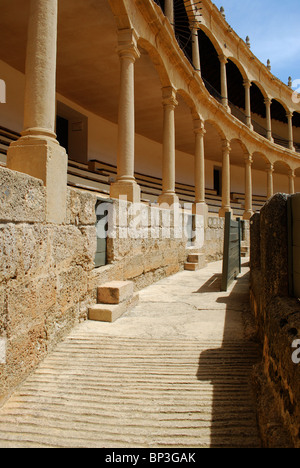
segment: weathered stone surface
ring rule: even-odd
[[[59,274],[58,279],[57,291],[58,297],[58,303],[62,310],[66,309],[73,305],[77,303],[82,299],[87,292],[87,285],[88,279],[86,271],[80,266],[74,266],[68,270],[63,272]]]
[[[288,296],[288,267],[287,202],[288,196],[284,194],[276,194],[263,207],[260,215],[254,215],[251,220],[251,259],[250,292],[251,306],[257,329],[257,334],[263,345],[263,357],[261,365],[257,371],[256,379],[259,415],[258,420],[265,447],[300,447],[299,440],[300,413],[299,406],[300,394],[299,390],[300,372],[299,364],[293,362],[292,356],[294,351],[293,342],[300,339],[299,301]]]
[[[19,222],[45,222],[46,193],[42,181],[29,176],[28,175],[0,167],[0,221]]]
[[[264,288],[266,299],[276,296],[288,296],[289,292],[288,285],[288,245],[287,222],[287,195],[279,193],[270,199],[264,206],[261,211],[260,219],[261,259],[261,268],[263,277],[265,282]]]
[[[129,281],[111,281],[113,282],[106,283],[98,287],[98,303],[103,304],[118,304],[130,298],[133,294],[133,283]]]
[[[84,192],[78,189],[68,188],[67,199],[67,223],[77,225],[90,225],[96,223],[96,216],[95,209],[97,198],[95,195]]]
[[[139,296],[137,292],[133,296],[122,302],[118,304],[99,304],[92,306],[89,310],[89,320],[95,321],[110,322],[114,322],[124,314],[137,305],[139,301]]]

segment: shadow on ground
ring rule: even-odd
[[[249,273],[240,276],[235,282],[230,292],[227,296],[220,295],[217,302],[226,303],[226,312],[223,339],[221,347],[207,350],[200,355],[197,379],[202,382],[210,382],[213,386],[213,396],[211,430],[211,448],[261,448],[257,426],[255,402],[251,386],[251,376],[253,367],[260,359],[260,349],[257,343],[251,340],[241,333],[234,335],[232,323],[238,315],[249,312]],[[196,293],[206,293],[220,291],[221,281],[221,274],[215,274]],[[238,311],[236,307],[244,309]]]

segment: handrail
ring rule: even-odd
[[[232,102],[228,101],[231,111],[232,115],[239,119],[242,123],[246,124],[246,114],[239,108],[234,104]],[[220,102],[222,102],[222,98],[221,95],[206,79],[202,78],[203,82],[204,82],[205,86],[212,96]],[[259,134],[265,138],[267,138],[267,129],[261,125],[251,118],[251,121],[254,131]],[[286,139],[276,134],[272,133],[272,136],[274,140],[274,143],[284,147],[288,149],[289,147],[289,141]],[[294,143],[293,144],[295,148],[296,152],[300,153],[300,143]]]

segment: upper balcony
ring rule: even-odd
[[[283,147],[300,153],[300,108],[297,97],[291,88],[291,82],[286,86],[271,73],[270,65],[265,66],[253,55],[248,40],[244,41],[235,33],[227,22],[223,11],[219,11],[210,0],[154,0],[160,7],[169,20],[174,29],[175,36],[179,45],[192,66],[199,73],[207,90],[217,101],[225,105],[229,112],[252,130],[272,142]]]

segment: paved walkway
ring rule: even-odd
[[[217,262],[198,272],[182,272],[145,289],[140,293],[140,305],[113,324],[86,322],[76,327],[71,333],[25,382],[0,411],[0,447],[68,447],[143,448],[249,447],[260,447],[249,380],[252,365],[258,358],[257,346],[245,336],[242,312],[248,305],[248,270],[244,267],[242,277],[225,293],[219,293],[221,262]]]

